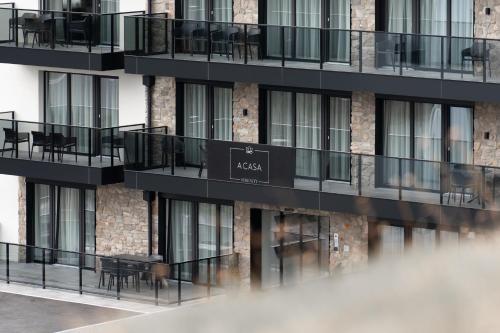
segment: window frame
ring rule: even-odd
[[[214,17],[214,0],[202,0],[205,1],[205,17],[203,21],[207,21],[212,22]],[[175,18],[178,19],[184,20],[183,5],[185,0],[175,1]],[[231,0],[231,22],[234,22],[234,0]]]

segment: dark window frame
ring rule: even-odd
[[[213,5],[214,0],[204,0],[205,2],[205,16],[204,21],[213,21],[214,15],[214,3]],[[183,1],[185,1],[186,0],[175,1],[175,18],[178,19],[184,19],[183,6]],[[231,22],[234,22],[234,0],[232,0],[231,3]]]

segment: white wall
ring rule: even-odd
[[[19,239],[18,238],[18,192],[19,188],[18,177],[2,175],[0,175],[0,241],[5,242],[18,243]]]

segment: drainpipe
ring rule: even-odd
[[[155,76],[150,76],[147,75],[143,76],[143,84],[146,88],[147,90],[146,95],[147,93],[147,101],[146,110],[147,126],[148,128],[152,127],[152,115],[153,109],[152,111],[153,95],[153,88],[155,84]]]
[[[144,191],[143,194],[143,200],[147,201],[148,215],[148,254],[150,257],[153,253],[153,203],[155,200],[155,192],[151,191]]]
[[[148,14],[152,14],[152,0],[148,0],[147,5],[147,10]]]

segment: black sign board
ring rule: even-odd
[[[207,146],[208,158],[208,178],[218,180],[287,187],[293,187],[294,183],[295,167],[295,152],[292,148],[231,142],[215,141],[209,141]]]

